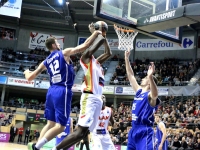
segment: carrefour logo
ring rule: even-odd
[[[137,39],[136,42],[136,50],[147,50],[145,51],[152,50],[157,50],[155,49],[163,50],[171,50],[186,49],[190,49],[194,48],[194,37],[183,37],[181,46],[178,45],[168,41],[157,39]]]
[[[184,48],[186,48],[190,47],[193,43],[193,41],[192,40],[188,38],[184,38],[183,41],[183,43],[182,44]]]

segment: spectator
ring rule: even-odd
[[[25,132],[24,144],[26,144],[24,145],[28,144],[29,137],[30,135],[30,131],[29,127],[28,127]]]
[[[180,148],[181,146],[180,141],[179,143],[177,136],[176,138],[175,136],[174,141],[172,146],[176,148]]]
[[[20,127],[18,130],[18,143],[20,143],[21,145],[23,132],[24,131],[23,127]]]

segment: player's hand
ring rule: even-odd
[[[83,143],[85,141],[82,140],[79,142]]]
[[[150,62],[150,64],[147,74],[148,76],[152,76],[155,71],[155,67],[154,62]]]
[[[129,47],[127,51],[125,51],[125,59],[128,59],[130,55],[130,50]]]
[[[163,145],[161,143],[158,148],[158,150],[162,150]]]
[[[25,75],[31,72],[28,68],[27,70],[26,70],[22,73]]]
[[[89,31],[92,33],[95,31],[94,24],[92,23],[88,25]]]
[[[24,74],[26,79],[27,79],[27,76],[32,72],[28,69],[24,71],[23,74]]]

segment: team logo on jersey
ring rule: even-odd
[[[132,108],[132,110],[135,110],[136,108],[136,103],[133,103]]]

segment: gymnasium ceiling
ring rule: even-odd
[[[57,13],[44,2],[44,0],[27,0],[23,0],[22,6],[21,17],[20,19],[11,17],[4,16],[0,15],[0,22],[12,23],[17,24],[20,26],[28,26],[46,28],[58,30],[61,30],[75,32],[81,33],[79,32],[88,32],[88,24],[92,22],[96,22],[98,20],[93,17],[93,7],[89,5],[94,5],[94,0],[68,0],[69,3],[68,8],[65,3],[62,7],[58,2],[58,0],[46,0],[45,1],[59,12],[60,13]],[[185,5],[191,3],[196,3],[200,1],[198,0],[183,0],[183,5]],[[109,33],[114,33],[113,27],[109,27]],[[200,25],[198,24],[197,24],[193,27],[196,29],[200,29]],[[192,30],[191,28],[185,27],[184,30]],[[73,26],[74,23],[77,23],[76,27]],[[64,17],[66,16],[71,16],[69,17]]]

